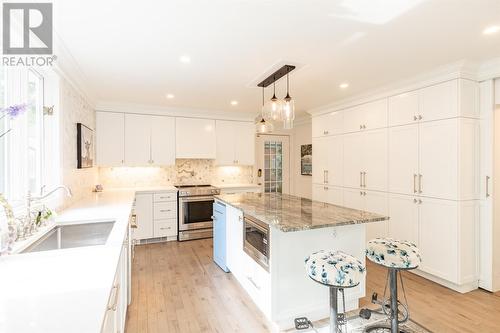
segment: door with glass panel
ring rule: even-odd
[[[262,186],[262,191],[268,193],[284,193],[288,194],[290,190],[289,185],[289,172],[290,168],[289,149],[289,136],[267,135],[258,135],[256,141],[256,164],[257,180],[259,185]]]

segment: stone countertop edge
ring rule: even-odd
[[[290,195],[282,195],[259,193],[244,193],[240,194],[224,194],[216,195],[215,199],[241,211],[246,215],[250,216],[270,226],[283,232],[292,232],[323,228],[378,222],[389,220],[388,216],[373,213],[336,205],[315,201],[305,198],[298,197]],[[267,211],[257,212],[255,210],[256,203],[247,203],[251,200],[260,199],[264,196],[276,200],[284,200],[288,202],[295,200],[299,200],[307,204],[311,210],[313,205],[317,206],[317,210],[335,210],[350,214],[355,216],[348,218],[336,218],[329,215],[324,217],[320,212],[315,219],[326,219],[326,221],[319,223],[314,223],[312,215],[289,216],[285,217],[293,221],[280,221],[283,214],[276,211],[276,208],[268,208]]]

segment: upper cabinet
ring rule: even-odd
[[[453,118],[458,116],[474,118],[478,118],[478,87],[476,82],[464,79],[455,79],[414,91],[401,94],[389,98],[389,126],[395,126],[413,123]]]
[[[330,112],[326,114],[313,118],[312,123],[312,137],[319,137],[331,135],[342,134],[343,132],[343,113],[340,111],[336,111],[334,112]]]
[[[100,166],[120,166],[124,165],[124,149],[125,141],[124,125],[125,117],[123,113],[103,112],[96,112],[96,163]]]
[[[192,118],[176,118],[176,158],[195,159],[216,159],[216,131],[215,120]]]
[[[255,140],[254,127],[252,123],[248,122],[229,121],[217,120],[216,123],[216,161],[217,165],[254,165],[255,161],[255,153],[254,149],[255,145]]]
[[[359,131],[375,129],[387,127],[387,99],[383,99],[373,102],[367,103],[351,108],[345,110],[343,120],[343,129],[344,133],[356,132]]]
[[[165,165],[175,165],[175,119],[171,117],[130,114],[125,114],[125,165],[130,166],[143,166],[154,165],[158,166]]]

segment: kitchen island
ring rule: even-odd
[[[329,313],[329,305],[328,288],[318,284],[309,279],[304,268],[304,261],[307,256],[318,250],[341,250],[357,257],[364,263],[365,235],[365,224],[387,220],[387,217],[376,214],[278,193],[246,193],[230,195],[219,195],[214,198],[226,206],[226,261],[227,267],[271,323],[276,331],[293,327],[293,318],[306,316],[313,321],[328,317]],[[365,296],[365,281],[358,286],[345,291],[347,311],[358,307],[358,299]]]

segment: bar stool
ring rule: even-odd
[[[395,240],[390,238],[377,238],[367,242],[366,256],[370,261],[388,268],[390,295],[390,328],[386,325],[376,325],[368,327],[364,332],[380,332],[381,329],[390,330],[391,333],[399,333],[405,331],[398,328],[400,322],[398,317],[399,311],[398,306],[397,279],[398,273],[403,270],[411,270],[417,268],[422,261],[419,249],[412,242]],[[407,306],[403,306],[406,310],[406,321],[409,316]],[[384,311],[386,306],[383,302],[382,307]],[[401,283],[402,279],[400,275]],[[404,285],[403,290],[404,293]]]
[[[330,333],[335,333],[342,332],[342,327],[346,327],[347,322],[345,314],[345,306],[344,289],[358,286],[364,276],[365,268],[361,261],[352,256],[340,251],[326,251],[322,250],[311,254],[305,261],[306,270],[309,277],[316,282],[329,287],[330,297]],[[343,302],[343,313],[338,315],[338,292],[341,291]]]

